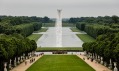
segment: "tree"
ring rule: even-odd
[[[118,23],[119,21],[119,17],[115,15],[114,16],[113,14],[112,19],[114,22],[114,23]]]
[[[43,23],[49,23],[50,21],[50,20],[46,15],[43,19]]]

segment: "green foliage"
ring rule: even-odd
[[[42,25],[42,23],[36,22],[33,23],[34,31],[39,31],[37,30],[41,29]]]
[[[89,35],[93,37],[94,38],[95,38],[102,34],[111,33],[115,33],[119,32],[119,28],[118,27],[119,25],[118,24],[108,25],[92,24],[87,24],[81,23],[77,23],[76,27],[80,30],[82,29],[84,31]],[[84,25],[85,25],[85,26],[84,27]]]
[[[19,25],[25,23],[38,22],[43,22],[41,23],[48,22],[48,23],[52,21],[47,17],[41,18],[43,17],[38,17],[34,16],[30,17],[26,16],[0,16],[0,19],[2,23],[5,22],[3,23],[8,23],[12,25]]]
[[[33,32],[38,30],[41,29],[42,25],[43,24],[39,23],[34,22],[36,23],[31,23],[18,25],[14,26],[15,29],[16,27],[16,32],[20,34],[21,34],[26,37],[32,34]]]
[[[114,22],[114,23],[118,23],[119,21],[119,17],[115,15],[114,16],[113,14],[112,19]]]
[[[41,32],[45,32],[49,29],[47,28],[42,28],[39,30],[33,32],[37,33]]]
[[[77,22],[79,18],[73,18],[73,17],[69,19],[69,23],[76,23]]]
[[[49,23],[50,21],[50,20],[46,15],[43,19],[43,23]]]
[[[108,33],[110,34],[105,34],[98,36],[95,42],[92,42],[84,43],[83,46],[84,51],[90,52],[96,54],[97,54],[103,57],[104,58],[104,62],[105,60],[108,64],[109,63],[109,59],[112,59],[113,62],[115,62],[119,63],[119,33]],[[118,67],[119,69],[119,66],[117,66]]]
[[[102,34],[104,34],[108,32],[109,31],[109,27],[108,26],[98,25],[86,25],[85,28],[85,32],[91,36],[95,38]]]
[[[21,34],[26,37],[27,36],[31,34],[32,34],[32,33],[34,30],[33,24],[23,24],[14,26],[16,28],[16,32]]]
[[[5,62],[9,62],[10,59],[14,59],[16,57],[23,55],[23,53],[27,54],[32,51],[36,50],[37,46],[36,42],[34,40],[30,40],[26,38],[25,38],[22,36],[18,34],[9,35],[1,34],[0,37],[0,65],[2,65],[0,68],[0,71],[5,67],[1,67],[4,66],[2,64]]]
[[[42,57],[29,68],[25,71],[88,71],[86,70],[91,71],[96,71],[94,69],[87,64],[81,59],[77,56],[75,55],[45,55]]]
[[[4,33],[8,35],[11,34],[13,34],[15,32],[15,28],[10,25],[11,24],[4,23],[0,23],[0,33]]]
[[[85,23],[83,22],[79,23],[77,23],[76,26],[77,28],[83,31],[84,31],[85,27]]]
[[[111,16],[113,17],[107,16],[103,16],[105,17],[100,16],[96,17],[82,17],[78,18],[80,17],[75,18],[77,17],[72,17],[69,19],[67,19],[67,23],[75,23],[76,24],[78,22],[93,23],[104,24],[108,24],[119,23],[119,17],[115,15]],[[65,22],[66,24],[66,19]]]

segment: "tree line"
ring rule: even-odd
[[[19,34],[15,34],[9,35],[1,34],[0,37],[0,71],[3,71],[4,66],[4,62],[8,62],[6,63],[9,64],[11,58],[11,60],[14,60],[16,58],[17,58],[23,55],[24,53],[27,57],[28,55],[28,53],[32,51],[35,51],[37,47],[37,45],[35,41],[34,40],[30,40],[26,38]],[[12,61],[13,66],[14,65],[14,61]],[[8,65],[7,66],[8,69]]]
[[[92,24],[81,22],[82,23],[78,22],[76,25],[77,28],[81,30],[86,32],[86,33],[94,38],[97,38],[99,35],[109,33],[115,33],[119,32],[119,24],[109,24],[111,25],[107,24],[109,25],[101,24]]]
[[[111,16],[105,16],[91,17],[72,17],[67,20],[67,22],[65,19],[65,22],[77,24],[75,23],[79,22],[92,23],[105,24],[119,23],[119,17],[115,15]]]
[[[46,16],[45,17],[41,17],[31,16],[32,17],[24,16],[0,16],[0,22],[4,23],[2,22],[8,23],[12,25],[18,25],[24,23],[38,22],[44,23],[48,23],[52,22],[52,20]]]
[[[114,66],[113,62],[117,62],[117,67],[119,70],[119,32],[118,34],[119,30],[119,17],[114,15],[115,16],[108,16],[100,17],[102,16],[96,17],[82,17],[78,19],[75,19],[76,27],[77,28],[80,30],[84,31],[89,35],[96,39],[96,41],[94,42],[87,42],[82,45],[84,52],[85,50],[87,54],[93,56],[92,58],[96,59],[99,62],[101,62],[101,57],[102,59],[103,57],[102,61],[105,63],[102,63],[108,67],[110,66],[110,59],[112,62],[112,66],[111,70],[112,68],[113,70]]]
[[[110,63],[110,58],[112,61],[112,66],[114,69],[114,65],[113,62],[117,62],[117,66],[119,70],[119,33],[107,33],[109,34],[104,34],[97,37],[96,42],[88,42],[83,44],[83,50],[87,52],[87,54],[91,53],[95,58],[98,56],[103,57],[103,63],[104,61],[107,65],[108,67]]]
[[[43,21],[43,18],[38,17],[34,17],[20,16],[0,16],[0,71],[3,71],[4,67],[4,62],[7,62],[7,68],[9,67],[10,59],[13,61],[11,62],[12,64],[13,65],[14,65],[14,62],[15,58],[17,62],[18,61],[18,57],[24,56],[22,55],[25,54],[25,56],[28,56],[28,53],[36,50],[37,46],[36,42],[34,40],[30,40],[27,38],[25,38],[34,32],[32,31],[36,31],[40,29],[41,29],[42,25],[42,22],[47,22],[48,22],[49,18],[47,16],[46,18],[48,18],[46,21],[45,20]],[[14,67],[14,66],[11,66],[13,67]]]
[[[14,26],[15,30],[16,28],[16,33],[19,33],[26,37],[32,34],[33,32],[38,30],[41,29],[42,25],[42,23],[36,22],[31,22],[33,23],[23,24]]]
[[[10,16],[0,16],[1,21],[0,24],[0,30],[1,28],[0,33],[3,34],[1,33],[9,35],[10,34],[16,33],[21,34],[26,37],[33,33],[33,31],[37,31],[37,30],[41,29],[42,25],[42,21],[41,18],[37,17],[33,17],[21,16],[22,17],[18,16],[19,17],[15,16],[16,17]]]

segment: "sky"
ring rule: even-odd
[[[0,0],[0,15],[4,15],[19,16],[35,16],[42,17],[47,16],[51,18],[55,18],[57,15],[57,9],[62,9],[62,16],[63,18],[78,17],[85,17],[89,16],[88,17],[92,16],[96,17],[97,16],[103,16],[107,15],[110,16],[115,15],[119,16],[119,0]]]

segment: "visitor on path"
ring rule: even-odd
[[[83,59],[84,60],[85,60],[84,56]]]
[[[30,58],[30,63],[32,63],[32,60]]]
[[[34,60],[35,62],[35,57]]]
[[[27,65],[27,61],[25,61],[25,65]]]

